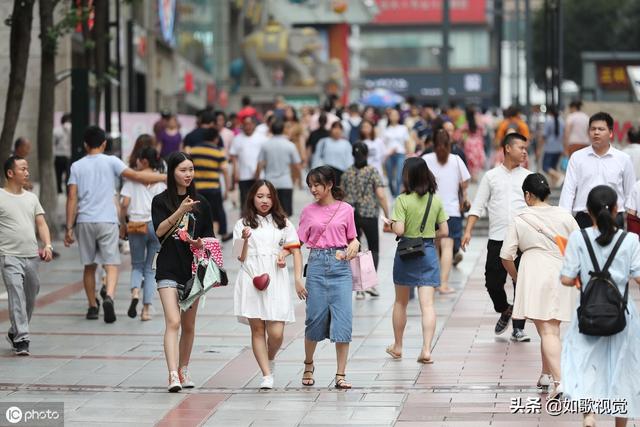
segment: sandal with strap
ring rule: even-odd
[[[314,362],[308,362],[304,361],[305,369],[303,373],[302,381],[302,385],[305,386],[312,386],[315,384],[315,380],[313,376],[315,369]],[[312,368],[313,369],[307,371],[306,366],[311,364]],[[311,374],[309,375],[306,374]]]
[[[346,375],[344,374],[336,374],[335,377],[335,387],[336,389],[347,390],[352,388],[352,385],[346,381]]]

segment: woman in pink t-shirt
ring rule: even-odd
[[[335,175],[331,167],[323,166],[310,170],[306,181],[316,202],[306,206],[301,213],[298,231],[299,238],[310,250],[306,272],[306,289],[299,291],[299,297],[306,298],[307,303],[305,329],[305,368],[302,380],[302,385],[309,386],[316,384],[313,377],[314,367],[313,358],[317,343],[327,338],[336,343],[337,363],[337,372],[335,378],[335,387],[339,389],[351,389],[351,384],[346,381],[345,372],[352,330],[352,278],[349,260],[356,256],[359,249],[353,209],[349,204],[342,201],[344,194],[343,190],[337,187]]]

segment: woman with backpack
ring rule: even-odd
[[[570,213],[564,209],[556,206],[551,206],[545,202],[551,191],[546,178],[537,172],[529,175],[523,181],[522,188],[527,206],[510,224],[500,254],[505,269],[517,285],[515,294],[512,318],[517,319],[528,319],[532,320],[541,339],[542,371],[537,384],[538,388],[546,390],[551,384],[552,379],[559,384],[561,380],[560,360],[561,350],[560,322],[570,322],[575,305],[576,294],[575,289],[559,286],[559,275],[563,259],[562,253],[555,240],[557,235],[565,238],[578,228],[578,224]],[[519,252],[522,253],[517,267],[515,261]]]
[[[556,386],[556,391],[566,394],[570,400],[589,399],[596,402],[610,403],[616,400],[624,400],[620,409],[626,412],[615,412],[615,404],[609,408],[598,407],[584,415],[584,426],[595,426],[594,412],[616,415],[616,427],[626,426],[627,418],[640,418],[640,378],[637,368],[640,358],[640,319],[638,311],[633,301],[627,301],[629,278],[640,284],[640,244],[636,235],[626,233],[616,227],[617,203],[617,194],[612,188],[602,185],[593,188],[588,195],[587,208],[593,223],[593,228],[574,231],[570,236],[567,244],[564,264],[561,271],[561,283],[566,286],[574,286],[580,280],[580,305],[566,334],[563,345],[562,362],[563,383]]]

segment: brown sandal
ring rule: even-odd
[[[336,389],[347,390],[352,388],[352,385],[346,381],[346,375],[344,374],[336,374],[335,377],[335,387]]]
[[[315,380],[313,376],[315,369],[314,362],[308,362],[304,361],[305,369],[303,373],[302,381],[302,385],[305,386],[312,386],[315,384]],[[306,366],[307,365],[311,365],[312,369],[307,371]],[[306,374],[310,374],[311,375],[306,375]]]

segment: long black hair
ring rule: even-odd
[[[361,142],[356,142],[352,148],[352,154],[354,158],[354,165],[357,169],[361,169],[368,165],[368,147],[365,143]]]
[[[429,169],[424,159],[417,157],[413,157],[405,160],[402,175],[403,176],[404,194],[409,194],[415,191],[419,196],[423,196],[428,193],[434,194],[437,190],[437,185],[435,177]]]
[[[317,183],[326,186],[329,184],[332,184],[331,192],[334,199],[339,200],[344,200],[345,196],[346,196],[344,191],[338,185],[335,173],[331,167],[326,165],[324,166],[316,167],[309,172],[306,178],[306,182],[308,186],[310,186],[315,183]]]
[[[468,127],[470,134],[474,134],[477,130],[478,129],[475,117],[475,110],[473,107],[469,106],[465,109],[465,114]]]
[[[543,202],[550,194],[551,190],[548,182],[544,175],[537,173],[532,173],[527,176],[523,182],[522,187],[523,193],[528,192],[536,197]]]
[[[175,178],[175,170],[177,169],[178,165],[187,160],[193,163],[192,157],[183,152],[174,152],[167,158],[167,188],[168,196],[167,207],[173,212],[177,210],[181,202],[181,200],[177,192],[177,186]],[[195,184],[195,179],[193,179],[187,189],[187,194],[191,199],[196,200],[197,198],[197,194]],[[197,206],[195,206],[193,211],[197,211]]]
[[[617,230],[615,219],[613,213],[617,203],[617,194],[611,187],[604,185],[600,185],[595,187],[589,192],[587,200],[587,208],[592,217],[596,219],[596,224],[601,234],[596,240],[599,245],[604,246],[608,245],[612,240]]]

